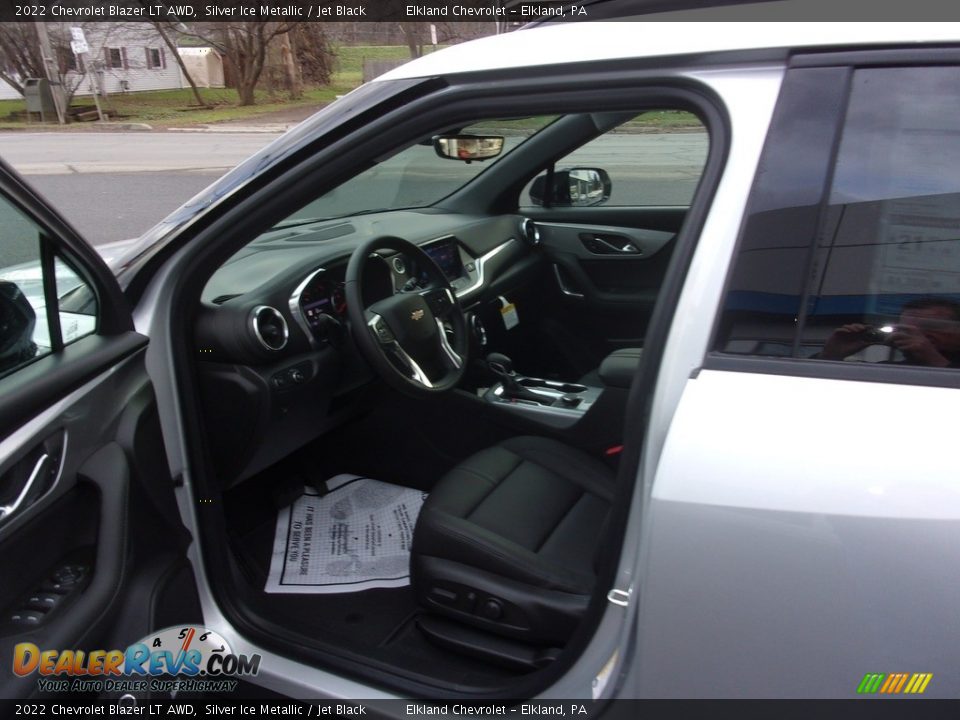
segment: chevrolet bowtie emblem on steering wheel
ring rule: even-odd
[[[411,319],[417,321],[421,320],[425,316],[425,311],[422,309],[415,309],[411,314]]]

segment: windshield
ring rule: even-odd
[[[457,134],[504,136],[504,146],[501,155],[488,160],[468,162],[443,158],[437,155],[430,140],[409,147],[383,160],[327,193],[312,201],[276,226],[281,227],[369,212],[426,207],[436,203],[455,192],[517,148],[533,135],[555,120],[557,116],[541,116],[520,119],[500,120],[487,120],[457,129]]]

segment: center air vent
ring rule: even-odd
[[[257,306],[251,311],[250,322],[254,335],[259,343],[269,351],[279,351],[286,346],[288,338],[288,327],[285,319],[277,309],[269,306]]]
[[[540,232],[539,228],[534,221],[528,218],[524,218],[521,223],[521,234],[523,238],[530,246],[535,247],[539,245],[541,241]]]

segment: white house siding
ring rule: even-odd
[[[91,63],[102,71],[103,90],[108,94],[181,88],[182,84],[178,65],[170,50],[149,23],[88,23],[83,26],[90,52],[84,59],[87,64]],[[91,73],[84,75],[74,72],[67,72],[66,83],[70,87],[78,85],[75,95],[88,95],[92,93],[90,86]]]
[[[87,65],[93,65],[101,70],[104,90],[109,94],[183,88],[188,86],[172,53],[149,23],[48,23],[48,29],[55,46],[69,42],[71,25],[83,28],[90,50],[85,60]],[[80,97],[91,95],[91,75],[68,71],[64,77],[64,84],[71,89],[76,88],[73,95]],[[21,100],[22,96],[4,82],[0,81],[0,100]],[[120,67],[110,67],[105,49],[114,48],[120,51]],[[158,67],[151,67],[147,54],[148,49],[157,50],[160,62]],[[220,68],[220,85],[222,88],[222,62]]]
[[[19,100],[23,97],[11,87],[7,83],[0,81],[0,100]]]

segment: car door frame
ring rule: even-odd
[[[320,136],[312,144],[314,153],[282,174],[275,173],[244,189],[244,195],[195,231],[176,239],[181,248],[151,281],[144,294],[152,300],[142,319],[151,334],[152,365],[158,370],[157,380],[167,438],[176,435],[176,444],[169,448],[176,475],[182,475],[183,508],[190,494],[210,498],[203,506],[190,503],[186,525],[198,534],[190,555],[199,583],[205,619],[213,629],[226,635],[248,638],[245,650],[263,654],[264,662],[258,682],[285,694],[311,696],[379,696],[383,690],[361,681],[345,678],[344,672],[401,693],[410,693],[411,683],[400,688],[390,673],[363,665],[358,658],[309,650],[275,622],[253,623],[234,592],[208,574],[207,567],[230,567],[226,549],[218,539],[226,531],[220,494],[199,438],[196,378],[191,371],[190,321],[207,277],[245,242],[310,199],[307,195],[340,182],[365,163],[390,151],[390,139],[410,132],[427,112],[447,112],[456,99],[456,112],[463,116],[472,108],[476,118],[491,113],[491,87],[508,99],[514,112],[548,104],[544,97],[565,108],[615,97],[619,86],[664,88],[676,86],[702,93],[705,112],[710,114],[711,152],[671,267],[672,282],[666,285],[668,298],[675,298],[726,162],[729,145],[729,125],[720,96],[713,92],[708,72],[700,77],[680,64],[667,72],[622,61],[600,65],[592,64],[571,79],[571,65],[536,69],[532,76],[507,72],[438,80],[427,95],[409,100],[400,110],[395,104],[348,135]],[[625,635],[610,628],[623,626],[628,614],[625,604],[598,594],[591,610],[601,627],[594,636],[595,624],[575,638],[576,651],[528,686],[519,684],[514,691],[531,696],[548,690],[569,698],[584,691],[595,674],[613,658]],[[648,412],[646,391],[654,386],[657,364],[651,357],[648,371],[637,376],[633,398],[635,407],[620,472],[632,486],[643,440],[643,419]],[[630,542],[622,555],[605,558],[605,572],[615,577],[618,560],[629,563],[635,560]],[[663,303],[657,318],[659,337],[665,337],[673,311]],[[627,502],[614,522],[624,524],[632,508]],[[414,691],[434,695],[438,688],[420,684]],[[298,657],[290,658],[289,643],[296,643]],[[276,201],[277,187],[289,190]],[[620,98],[624,108],[636,103]],[[271,667],[285,668],[282,674],[271,671]],[[524,91],[536,88],[538,98]]]
[[[0,621],[0,656],[11,658],[15,644],[26,640],[42,648],[124,647],[154,629],[157,608],[153,598],[172,582],[182,583],[186,568],[185,549],[188,540],[175,509],[150,380],[143,365],[148,338],[135,332],[129,307],[114,276],[99,255],[8,165],[0,161],[0,193],[37,226],[46,297],[56,297],[52,273],[54,255],[63,259],[96,296],[97,326],[95,332],[64,345],[54,340],[51,352],[12,369],[0,379],[0,477],[7,477],[24,461],[49,474],[49,486],[33,496],[24,483],[24,503],[0,522],[3,575],[9,579],[1,604],[13,615]],[[42,592],[65,566],[85,568],[82,581],[66,591],[51,611],[43,613],[36,625],[20,626],[11,619],[28,603],[27,594]],[[4,662],[0,685],[4,697],[25,697],[37,693],[36,676],[17,677]],[[185,605],[177,611],[184,621],[200,619],[191,606],[192,581],[181,590]],[[48,316],[60,309],[45,307]]]

